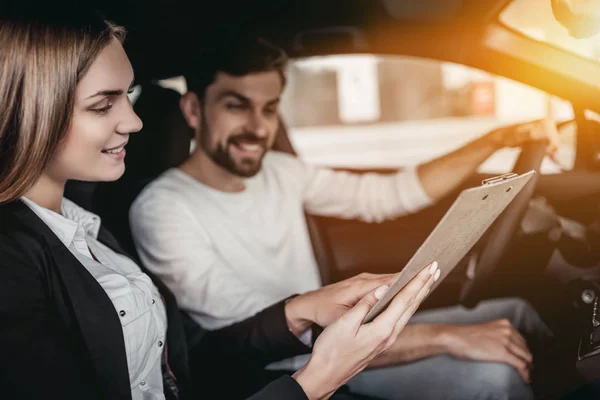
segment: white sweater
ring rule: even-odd
[[[378,222],[418,210],[432,203],[420,184],[414,168],[389,175],[369,174],[359,175],[308,166],[296,158],[283,153],[271,151],[264,157],[262,169],[257,175],[245,181],[246,189],[239,193],[226,193],[210,188],[178,169],[168,170],[144,190],[132,205],[130,219],[133,237],[143,263],[173,291],[181,307],[206,329],[218,329],[251,316],[270,305],[293,294],[314,290],[321,286],[320,276],[307,229],[304,211],[317,215]]]

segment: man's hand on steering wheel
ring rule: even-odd
[[[548,118],[535,121],[498,128],[487,135],[493,143],[499,148],[508,147],[519,147],[534,142],[547,142],[547,152],[554,161],[556,156],[560,142],[558,131],[556,124]]]
[[[474,278],[466,283],[461,294],[461,303],[470,307],[474,306],[485,294],[494,271],[498,269],[509,244],[514,237],[531,199],[534,194],[538,177],[534,176],[491,227],[478,255],[478,261]],[[509,147],[522,146],[522,151],[514,166],[513,172],[519,175],[534,170],[539,173],[545,154],[555,155],[558,147],[558,137],[556,125],[547,119],[497,129],[489,134],[490,140],[495,140],[498,146]]]

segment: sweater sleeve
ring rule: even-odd
[[[431,200],[423,189],[415,168],[401,170],[392,174],[384,174],[370,173],[362,174],[339,171],[311,166],[305,166],[305,179],[304,200],[305,208],[310,214],[348,219],[358,219],[368,222],[380,222],[416,212],[432,204]]]
[[[260,391],[247,400],[272,400],[278,399],[299,400],[309,400],[302,388],[295,379],[289,376],[282,376],[282,377],[270,383]]]
[[[256,392],[252,399],[305,399],[302,389],[295,381],[289,377],[282,377],[283,373],[266,369],[266,365],[278,360],[309,352],[309,348],[302,344],[288,328],[285,315],[285,301],[281,301],[245,320],[216,331],[205,332],[199,340],[190,340],[189,363],[191,376],[201,382],[200,389],[207,398],[245,398]],[[235,377],[235,385],[222,386],[223,377]]]

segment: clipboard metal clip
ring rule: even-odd
[[[490,185],[492,184],[501,182],[518,176],[518,174],[514,173],[508,173],[501,175],[483,180],[481,185]]]

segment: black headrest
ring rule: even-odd
[[[125,179],[132,178],[152,178],[157,176],[168,169],[179,165],[189,156],[190,142],[193,137],[193,131],[187,124],[179,107],[180,94],[174,90],[151,84],[142,87],[142,92],[134,106],[135,111],[143,122],[144,126],[141,131],[131,136],[127,147],[126,170]]]
[[[92,210],[102,218],[103,223],[119,241],[125,250],[132,254],[136,254],[130,232],[128,214],[132,203],[146,185],[167,169],[178,166],[188,157],[193,131],[187,124],[179,107],[180,94],[172,89],[168,89],[151,84],[142,87],[142,91],[133,108],[145,125],[140,132],[131,134],[127,148],[126,170],[122,178],[116,182],[100,183],[93,194]]]
[[[135,111],[144,123],[144,128],[138,133],[131,136],[127,149],[127,168],[124,178],[135,177],[135,179],[156,177],[166,170],[178,166],[189,157],[190,144],[195,132],[187,124],[179,106],[180,94],[173,90],[151,84],[142,88],[142,92],[134,107]],[[296,155],[287,133],[287,127],[281,117],[279,117],[279,129],[273,146],[274,150]]]

